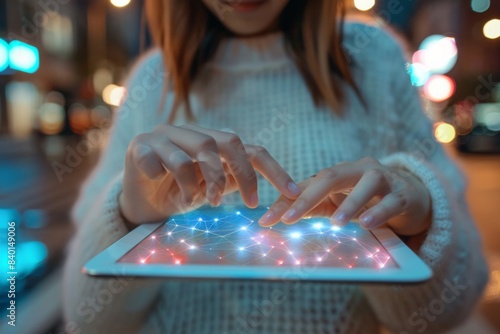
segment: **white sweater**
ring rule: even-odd
[[[411,86],[400,47],[389,35],[379,28],[350,23],[345,26],[344,42],[354,75],[369,108],[365,110],[352,91],[347,87],[348,103],[344,116],[338,116],[325,107],[316,107],[302,78],[285,49],[282,33],[246,39],[228,39],[220,46],[214,59],[205,66],[191,92],[191,99],[198,124],[204,127],[236,132],[248,143],[264,145],[297,182],[342,161],[354,161],[366,156],[377,158],[385,164],[404,166],[420,178],[428,188],[432,198],[433,221],[418,255],[434,270],[434,276],[428,283],[412,286],[388,285],[321,284],[306,282],[168,281],[124,278],[103,279],[87,277],[79,272],[86,261],[127,233],[118,209],[126,149],[132,138],[167,120],[172,98],[170,91],[164,112],[157,112],[166,75],[159,50],[150,52],[136,67],[128,82],[128,95],[117,115],[108,146],[98,166],[84,188],[73,213],[78,230],[71,246],[65,270],[64,297],[67,329],[82,329],[84,333],[354,333],[377,333],[381,325],[400,333],[436,333],[456,325],[467,316],[480,296],[488,277],[479,239],[464,197],[465,187],[462,175],[433,138],[431,123],[423,113],[417,91]],[[261,178],[259,185],[260,204],[271,204],[277,196],[277,191]],[[276,291],[284,294],[280,302],[269,302]],[[229,195],[222,203],[240,202],[238,196]]]

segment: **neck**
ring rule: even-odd
[[[286,52],[285,42],[282,31],[268,33],[250,36],[236,36],[223,39],[217,49],[213,57],[210,61],[212,65],[229,69],[258,69],[280,66],[280,64],[289,64],[293,62]]]

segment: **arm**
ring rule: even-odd
[[[365,293],[380,322],[395,332],[425,333],[437,333],[457,325],[468,316],[481,295],[488,278],[488,271],[482,254],[480,241],[465,198],[465,184],[462,175],[456,166],[445,153],[442,146],[433,139],[431,123],[423,113],[420,100],[405,71],[405,63],[398,45],[393,40],[384,42],[390,45],[392,56],[396,61],[391,74],[394,81],[392,88],[395,99],[395,110],[400,114],[397,138],[400,152],[381,159],[383,164],[407,170],[419,178],[429,191],[432,201],[432,216],[431,223],[423,242],[414,237],[406,241],[410,244],[417,244],[417,254],[433,269],[434,275],[429,282],[414,286],[364,286]]]
[[[108,147],[103,154],[98,166],[86,184],[72,212],[74,221],[77,227],[77,232],[70,246],[64,272],[64,315],[69,327],[80,329],[84,332],[136,332],[144,322],[149,309],[151,308],[160,285],[158,281],[141,279],[111,278],[93,278],[80,273],[84,263],[127,233],[127,229],[119,211],[118,198],[121,192],[125,155],[129,142],[141,131],[140,122],[156,113],[158,107],[160,87],[148,91],[147,99],[137,99],[133,92],[134,88],[152,84],[150,79],[146,78],[148,67],[154,68],[155,64],[159,63],[159,56],[153,53],[145,58],[134,71],[127,85],[129,95],[117,114]]]
[[[161,87],[152,93],[133,94],[140,89],[148,91],[149,80],[144,80],[145,74],[150,73],[147,68],[133,76],[129,88],[129,97],[117,115],[118,119],[109,145],[96,172],[87,185],[73,214],[78,225],[78,231],[66,265],[65,286],[66,318],[83,328],[96,330],[100,332],[136,332],[144,322],[156,298],[159,286],[159,281],[136,279],[123,283],[123,279],[102,279],[90,278],[80,273],[81,268],[86,261],[126,233],[124,217],[132,224],[162,221],[171,215],[186,210],[191,210],[210,201],[211,205],[219,205],[222,195],[238,190],[247,206],[252,207],[258,206],[257,171],[273,184],[277,190],[290,198],[297,197],[301,192],[291,178],[273,157],[262,147],[243,144],[237,135],[187,124],[173,126],[166,124],[158,117],[154,117],[161,99]],[[134,96],[139,96],[143,100],[134,107]],[[140,127],[140,122],[145,120],[145,125]]]

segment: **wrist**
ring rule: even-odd
[[[424,183],[419,177],[412,173],[410,173],[414,179],[416,185],[420,192],[424,198],[423,202],[423,207],[422,211],[424,212],[423,216],[424,216],[422,223],[422,233],[426,234],[430,227],[431,226],[433,213],[432,212],[432,198],[430,193],[428,189]]]
[[[403,166],[396,166],[392,169],[397,172],[399,176],[405,179],[411,185],[410,190],[413,194],[415,201],[411,209],[398,216],[391,219],[389,225],[401,239],[408,240],[415,237],[418,239],[425,239],[427,232],[431,226],[433,213],[432,212],[432,198],[429,190],[421,179],[411,171]]]

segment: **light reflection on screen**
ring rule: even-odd
[[[258,225],[257,221],[267,209],[264,209],[233,208],[204,208],[182,215],[172,217],[118,261],[128,263],[177,265],[192,264],[199,264],[260,266],[283,266],[314,265],[320,267],[367,268],[396,268],[397,266],[377,239],[369,232],[352,223],[341,229],[332,226],[328,218],[317,218],[305,219],[294,225],[285,225],[281,223],[269,228],[264,228]]]

